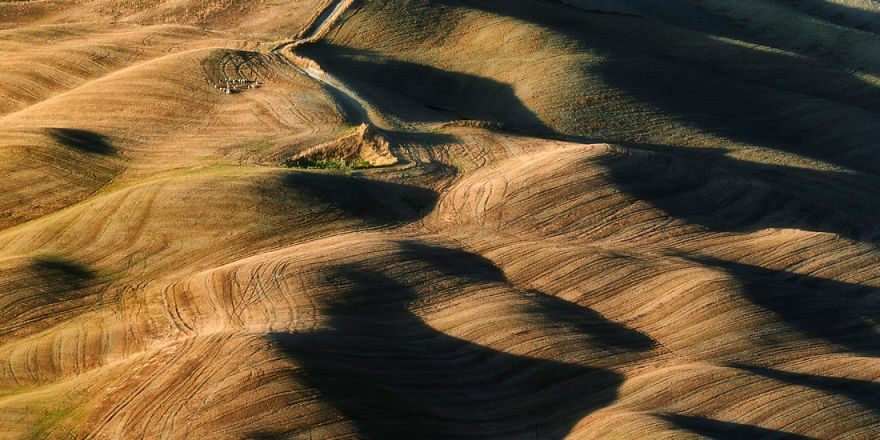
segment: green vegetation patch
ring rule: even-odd
[[[75,415],[73,410],[68,408],[63,407],[50,410],[46,410],[39,419],[34,422],[31,428],[31,432],[24,438],[29,439],[42,439],[47,438],[50,433],[61,425],[64,420],[71,418]]]
[[[282,164],[289,168],[316,169],[333,169],[337,170],[350,169],[364,169],[374,167],[368,160],[358,159],[350,161],[332,159],[322,159],[299,158],[295,159],[288,159]]]

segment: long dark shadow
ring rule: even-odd
[[[774,271],[751,265],[726,261],[705,257],[688,257],[693,261],[707,266],[721,269],[742,282],[744,296],[757,305],[775,313],[789,326],[811,337],[826,341],[853,352],[869,356],[880,356],[880,341],[877,337],[880,308],[872,298],[877,291],[875,287],[861,285],[808,276],[785,271]]]
[[[731,36],[754,36],[747,33],[748,28],[729,19],[687,0],[671,0],[661,3],[649,0],[616,0],[612,1],[592,0],[544,0],[551,3],[561,3],[587,11],[599,10],[598,11],[627,13],[675,25],[680,27]],[[880,34],[880,14],[826,0],[781,0],[777,3],[818,19],[856,30]]]
[[[307,333],[273,333],[269,337],[277,347],[305,369],[296,379],[320,391],[323,400],[350,418],[365,438],[502,438],[526,434],[537,438],[562,439],[584,415],[613,402],[621,376],[606,370],[509,354],[441,333],[425,323],[408,309],[419,296],[411,288],[380,273],[354,266],[341,266],[330,276],[345,293],[342,298],[324,305],[323,313],[329,318],[328,329]]]
[[[880,413],[880,383],[872,381],[859,380],[819,375],[796,373],[765,367],[752,366],[743,364],[731,364],[732,367],[772,379],[791,384],[810,388],[820,391],[840,395],[854,401],[876,413]]]
[[[866,81],[846,66],[815,58],[765,50],[719,38],[709,33],[683,29],[655,20],[628,15],[591,12],[542,1],[445,0],[446,4],[476,8],[537,24],[564,35],[585,51],[594,51],[605,60],[597,67],[584,66],[600,75],[602,81],[638,103],[637,108],[650,108],[681,121],[685,125],[712,133],[719,137],[804,155],[876,175],[880,160],[874,152],[880,147],[876,134],[880,128],[880,88]],[[602,112],[597,114],[571,106],[572,114],[597,118],[631,120],[632,105],[624,102],[621,108],[601,107]],[[625,140],[618,136],[630,137],[630,133],[617,133],[611,128],[567,127],[588,138],[601,138],[611,142]],[[639,142],[667,142],[662,133],[639,135]],[[721,29],[742,27],[731,25]]]
[[[382,133],[386,135],[396,143],[401,144],[415,144],[427,146],[435,146],[454,143],[460,141],[456,135],[440,132],[417,132],[398,130],[382,130]]]
[[[535,289],[523,290],[522,295],[529,300],[530,308],[537,313],[547,317],[549,321],[566,326],[580,333],[591,336],[591,341],[608,349],[618,349],[639,352],[648,351],[656,347],[656,342],[649,336],[626,325],[609,320],[596,311]],[[492,261],[478,254],[467,252],[463,250],[431,245],[414,241],[402,241],[401,245],[403,253],[409,259],[423,261],[431,267],[451,276],[468,278],[479,283],[487,283],[494,282],[511,284],[501,269],[494,265]]]
[[[10,337],[22,337],[40,330],[67,317],[68,313],[81,308],[83,299],[93,292],[92,288],[103,281],[100,275],[88,267],[74,260],[54,255],[42,255],[31,258],[27,265],[13,270],[6,274],[9,278],[0,291],[0,314],[6,318],[0,322],[0,341]]]
[[[838,25],[862,31],[880,35],[880,13],[848,6],[834,1],[822,0],[782,0],[791,7],[809,15]]]
[[[758,427],[751,425],[728,422],[697,416],[678,414],[664,414],[656,416],[673,424],[677,427],[715,440],[740,440],[744,439],[781,440],[810,440],[813,438],[805,436],[782,431]]]
[[[109,155],[114,154],[116,150],[107,138],[100,134],[86,130],[67,128],[51,128],[46,130],[53,138],[61,144],[72,149],[82,152],[104,155]]]
[[[855,240],[876,243],[880,240],[880,209],[880,193],[874,185],[879,179],[845,173],[749,162],[726,156],[724,150],[674,147],[628,143],[629,154],[607,158],[601,163],[609,170],[608,179],[624,191],[690,223],[702,225],[712,231],[749,232],[767,228],[791,228],[834,233]]]
[[[96,278],[96,274],[85,266],[77,262],[59,257],[45,255],[34,258],[31,264],[31,270],[44,281],[46,285],[57,287],[60,291],[68,291],[77,290],[83,287]]]
[[[408,122],[442,122],[461,119],[483,121],[527,132],[542,133],[552,133],[542,121],[519,100],[511,86],[491,79],[465,73],[446,71],[432,66],[402,61],[377,52],[355,49],[319,43],[300,46],[295,50],[303,55],[315,60],[326,70],[349,84],[355,85],[359,93],[384,111]]]
[[[372,225],[390,225],[418,220],[431,211],[438,197],[436,191],[413,185],[393,183],[355,176],[347,176],[340,173],[333,173],[313,171],[292,171],[284,174],[280,184],[291,190],[304,194],[320,203],[329,205],[348,216],[362,219]]]

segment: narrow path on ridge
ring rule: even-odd
[[[335,100],[339,100],[340,105],[344,107],[345,113],[355,120],[349,121],[355,124],[367,123],[376,127],[389,129],[395,127],[384,118],[379,121],[370,116],[371,107],[367,101],[332,75],[318,68],[309,66],[303,66],[297,63],[297,58],[304,59],[301,55],[292,56],[292,48],[298,45],[315,40],[325,28],[332,24],[351,4],[353,0],[338,0],[326,8],[318,17],[310,32],[301,39],[284,43],[274,48],[271,52],[282,56],[287,60],[300,72],[323,85]],[[378,112],[372,111],[374,115],[378,116]]]

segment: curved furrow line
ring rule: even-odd
[[[100,35],[85,42],[76,40],[47,48],[43,46],[24,49],[7,58],[1,63],[9,75],[2,89],[3,93],[9,96],[20,96],[26,99],[15,99],[13,107],[0,107],[0,114],[16,113],[47,100],[52,100],[73,90],[87,85],[92,82],[132,67],[134,60],[125,58],[133,53],[131,45],[144,31],[139,29],[129,30],[124,26],[109,31],[109,35]],[[162,40],[155,50],[150,50],[147,56],[155,58],[163,56],[161,48],[173,43],[178,38],[189,38],[205,35],[188,28],[167,28],[162,30]],[[35,83],[36,79],[41,77],[47,80]],[[97,56],[97,52],[105,52],[105,55]]]
[[[117,71],[112,74],[82,85],[70,91],[3,117],[6,126],[35,127],[73,127],[94,132],[115,139],[146,139],[161,133],[171,127],[184,125],[195,116],[203,116],[212,105],[206,96],[207,92],[203,78],[190,58],[190,52],[164,56],[145,63]],[[135,103],[144,101],[158,103],[147,111],[132,112]],[[196,49],[195,53],[206,56],[211,50]]]
[[[0,170],[5,176],[0,186],[0,230],[44,216],[84,200],[124,170],[124,164],[116,156],[88,151],[78,151],[75,146],[70,148],[68,134],[42,130],[34,132],[15,132],[3,133],[1,143],[13,137],[17,138],[13,145],[0,146],[0,156]]]
[[[650,334],[664,345],[684,353],[701,352],[701,357],[724,356],[709,350],[715,338],[732,347],[717,347],[729,352],[728,356],[756,349],[767,342],[758,339],[752,344],[736,334],[775,334],[776,344],[802,338],[800,327],[815,319],[812,314],[805,312],[792,316],[787,324],[779,325],[774,303],[765,303],[751,292],[752,287],[716,269],[707,271],[703,264],[661,254],[640,256],[631,254],[614,255],[608,250],[590,250],[574,245],[547,243],[534,240],[487,249],[475,241],[466,242],[488,257],[518,284],[546,291],[579,304],[588,306]],[[859,296],[845,297],[833,293],[824,297],[822,284],[811,286],[805,282],[812,279],[795,275],[790,288],[803,289],[825,299],[815,302],[816,310],[859,310],[865,306]],[[838,339],[834,335],[851,324],[844,321],[840,325],[826,324],[820,339]],[[677,335],[688,335],[688,340],[699,341],[709,346],[691,347]],[[854,285],[848,289],[857,291],[865,288]],[[521,252],[526,246],[533,252]],[[824,284],[831,285],[839,282],[829,281]],[[777,283],[787,283],[781,277]],[[871,265],[871,260],[862,262]]]
[[[425,274],[425,270],[432,271],[431,266],[420,260],[407,260],[418,255],[408,250],[411,246],[430,246],[427,244],[389,241],[383,233],[373,233],[371,238],[357,241],[353,248],[348,236],[341,236],[303,244],[290,249],[271,253],[272,258],[283,258],[284,260],[271,264],[271,269],[264,264],[266,256],[258,256],[249,258],[232,266],[223,267],[223,271],[233,274],[238,278],[250,279],[249,273],[276,273],[288,282],[304,280],[303,275],[314,272],[318,277],[308,276],[305,279],[325,283],[330,282],[330,285],[317,284],[310,287],[305,286],[288,289],[294,292],[310,291],[309,296],[321,298],[326,295],[331,296],[321,299],[324,319],[342,319],[341,323],[325,327],[312,327],[312,337],[307,333],[301,334],[305,341],[311,340],[318,344],[309,350],[317,349],[321,351],[325,340],[331,352],[342,349],[344,354],[349,349],[342,346],[336,349],[331,348],[340,343],[348,344],[347,339],[338,339],[330,335],[347,327],[350,319],[358,320],[357,315],[336,317],[332,300],[328,305],[327,300],[339,295],[339,281],[334,281],[335,277],[327,278],[334,265],[343,265],[340,267],[356,267],[353,265],[366,265],[363,270],[380,270],[401,281],[411,279],[414,274],[421,274],[416,277],[422,280],[411,286],[416,292],[424,290],[427,297],[418,303],[426,305],[443,301],[444,296],[454,295],[463,299],[473,297],[476,302],[488,301],[495,304],[495,309],[491,315],[498,317],[508,315],[512,305],[531,301],[527,298],[512,302],[506,297],[513,296],[523,297],[523,292],[500,285],[488,290],[477,285],[472,293],[467,291],[461,292],[461,287],[468,286],[452,274],[446,275],[446,281],[439,281],[440,286],[447,285],[440,292],[431,292],[438,287],[436,277]],[[381,320],[383,326],[402,329],[389,334],[380,328],[363,332],[359,335],[343,332],[344,338],[356,338],[350,341],[355,348],[360,345],[382,347],[387,347],[379,351],[365,351],[357,355],[363,364],[380,366],[387,358],[388,354],[383,350],[420,350],[422,346],[440,344],[441,347],[451,343],[450,337],[456,338],[465,338],[454,344],[473,344],[488,350],[495,346],[508,350],[498,353],[505,353],[486,358],[482,356],[475,356],[471,349],[456,349],[440,351],[426,358],[406,360],[402,359],[398,360],[400,371],[405,371],[406,365],[410,365],[418,371],[421,364],[428,360],[435,364],[434,368],[440,368],[448,372],[462,371],[469,372],[456,381],[456,387],[484,387],[491,383],[511,383],[531,387],[535,376],[543,375],[546,368],[536,364],[531,367],[519,368],[514,372],[499,372],[492,366],[502,360],[514,355],[509,351],[525,353],[542,354],[531,362],[551,362],[543,360],[543,356],[553,357],[551,353],[541,353],[542,349],[536,350],[536,344],[541,345],[541,340],[548,338],[564,339],[557,336],[561,334],[573,335],[571,331],[562,331],[551,323],[542,337],[536,338],[524,331],[513,332],[519,335],[509,339],[497,339],[499,325],[507,325],[503,319],[494,318],[495,322],[488,322],[484,325],[477,324],[475,329],[457,329],[450,327],[452,336],[446,336],[449,332],[430,334],[438,330],[420,329],[423,325],[404,315],[396,316],[394,302],[382,306],[380,301],[376,306],[381,307],[389,307],[387,317]],[[514,387],[509,394],[497,394],[486,396],[484,400],[471,400],[469,404],[485,412],[485,417],[499,417],[506,418],[505,413],[518,412],[535,404],[522,399]],[[399,375],[393,380],[395,388],[406,393],[410,392],[405,390],[420,386],[429,388],[446,383],[445,375],[426,379],[420,376],[403,375]],[[487,424],[474,420],[469,421],[463,414],[455,414],[460,423],[476,423],[501,432],[516,432],[520,429],[527,429],[522,425],[511,426],[506,423],[494,422]],[[380,249],[394,261],[400,258],[403,265],[398,269],[398,262],[391,265],[384,264],[382,269],[366,269],[376,263],[377,250]],[[444,259],[461,259],[459,251],[442,248],[431,248]],[[249,328],[258,329],[252,325],[259,324],[266,332],[266,326],[275,326],[265,320],[271,316],[255,316]],[[460,306],[463,313],[487,314],[485,310],[474,310],[469,301],[462,301]],[[227,282],[215,283],[196,282],[189,282],[190,288],[212,285],[226,289],[231,285]],[[280,343],[284,346],[292,342],[291,338],[299,338],[300,333],[295,332],[277,336]],[[228,295],[223,293],[191,294],[191,298],[205,298],[209,302],[220,304],[207,298],[213,297],[218,298]],[[540,315],[515,313],[510,315],[514,321],[538,319]],[[265,293],[272,292],[273,296],[281,294],[280,289],[281,284],[276,282],[272,285],[261,284],[266,287]],[[284,302],[272,299],[265,307],[272,306],[276,311],[287,309]],[[427,324],[439,324],[447,318],[425,316]],[[387,374],[369,367],[364,374],[376,374],[388,381]],[[372,308],[369,297],[352,297],[355,302],[366,301],[364,307]],[[495,410],[486,410],[486,405],[502,403],[502,409]],[[403,337],[404,339],[388,346],[388,337],[397,338]],[[351,251],[343,255],[335,251],[341,247],[345,247]],[[236,268],[240,264],[248,264],[252,267],[246,271]],[[583,378],[592,370],[597,375],[599,370],[584,368]],[[535,328],[533,324],[522,324],[521,329]],[[580,341],[572,340],[572,346],[577,346],[583,342],[582,337]],[[180,384],[180,379],[170,379],[169,383]],[[206,272],[204,276],[217,278],[212,272]],[[220,318],[226,314],[218,311],[213,313]],[[314,380],[311,372],[304,380]],[[280,267],[291,268],[279,273]],[[296,266],[287,266],[293,262],[295,258]],[[343,277],[354,276],[343,272]],[[199,316],[205,317],[205,312],[199,312]],[[302,328],[302,324],[297,322],[296,327]],[[198,310],[208,310],[198,305]],[[400,287],[404,293],[408,287]],[[572,357],[572,365],[578,365]],[[278,327],[285,325],[282,320]],[[296,319],[292,315],[286,319]],[[381,308],[375,312],[383,313]],[[326,337],[321,334],[329,332]],[[354,263],[360,259],[362,263]],[[225,275],[218,279],[226,279]],[[196,340],[203,336],[195,336]],[[169,414],[164,417],[174,417]],[[352,307],[359,307],[355,303]],[[308,350],[302,353],[307,355]],[[455,406],[460,407],[462,402]],[[492,270],[487,268],[479,270]],[[350,287],[357,288],[354,284]],[[328,257],[330,264],[328,269]],[[495,340],[494,344],[489,340]]]
[[[99,10],[118,19],[148,24],[176,17],[201,27],[114,24],[106,33],[83,24],[1,32],[0,53],[13,81],[0,88],[0,174],[0,294],[0,380],[0,425],[11,424],[11,436],[98,438],[306,438],[471,438],[764,437],[872,438],[880,434],[878,391],[878,196],[869,161],[873,75],[817,64],[830,40],[822,34],[779,38],[781,30],[756,28],[743,12],[758,5],[670,5],[734,19],[756,41],[744,46],[742,30],[714,27],[721,37],[686,29],[691,16],[657,19],[655,9],[642,8],[644,17],[588,12],[550,2],[317,2],[239,8],[188,0],[150,7],[93,3],[45,13],[44,20],[76,21]],[[282,170],[278,164],[304,150],[347,133],[346,117],[378,123],[402,165],[360,170]],[[229,77],[259,80],[262,87],[228,94],[215,87]],[[500,127],[540,135],[623,144],[582,144],[505,132]],[[824,12],[822,30],[864,43],[855,33],[830,29]],[[847,48],[841,66],[868,59]],[[287,38],[301,28],[305,44]],[[775,14],[782,25],[803,26]],[[779,12],[772,0],[761,11]]]
[[[876,423],[876,415],[866,411],[853,401],[832,393],[823,393],[817,396],[818,390],[792,386],[764,379],[759,376],[738,370],[701,365],[689,364],[661,370],[630,379],[622,386],[620,399],[605,411],[618,411],[625,408],[629,411],[637,409],[642,412],[699,414],[710,418],[750,424],[754,424],[784,431],[803,432],[803,424],[808,423],[812,434],[825,438],[842,437],[846,432],[864,430],[866,426]],[[846,413],[848,417],[822,417],[822,412],[833,413]],[[828,422],[816,425],[814,417]],[[730,402],[742,402],[739,406],[731,407]]]
[[[110,282],[109,293],[126,285],[125,280],[163,278],[177,270],[189,271],[190,266],[179,261],[181,255],[204,258],[206,266],[229,257],[217,251],[249,241],[255,250],[277,241],[274,234],[281,230],[290,231],[289,240],[298,242],[303,236],[327,234],[327,222],[337,222],[341,230],[363,222],[339,212],[339,208],[315,198],[315,194],[298,192],[296,188],[277,187],[277,174],[254,173],[250,178],[232,180],[207,176],[163,180],[120,191],[7,233],[3,240],[3,252],[8,255],[31,254],[41,249],[53,249],[64,258],[81,261],[94,271],[101,283]],[[128,322],[121,317],[113,318],[116,301],[94,302],[95,296],[84,296],[82,301],[67,300],[35,308],[34,300],[41,304],[40,284],[27,281],[20,290],[24,299],[3,306],[33,309],[31,313],[9,323],[5,331],[14,331],[18,341],[3,351],[28,365],[36,358],[64,356],[90,368],[109,361],[102,351],[112,349],[103,342],[89,345],[88,352],[64,348],[60,353],[55,345],[34,343],[64,328],[57,323],[70,320],[71,328],[62,333],[74,340],[84,331],[116,340],[124,335],[134,336],[129,343],[136,348],[146,345],[167,327],[190,325],[191,331],[200,331],[189,319],[189,303],[176,295],[181,286],[150,294],[148,300],[157,302],[142,308],[143,314]],[[291,327],[289,314],[270,309],[272,314],[260,314],[255,305],[239,304],[240,309],[227,316],[241,315],[243,319],[265,319],[275,313],[284,328]],[[257,206],[267,188],[280,192],[287,205],[272,207],[265,204],[257,211],[236,208]],[[43,368],[41,377],[50,378],[74,374],[84,367]],[[252,301],[258,301],[272,279],[260,275],[248,290],[258,289]],[[238,212],[239,216],[205,217],[214,208],[205,207],[205,203],[219,204],[224,212]],[[230,191],[217,193],[213,201],[204,197],[204,188],[216,188],[228,186]],[[110,320],[106,328],[102,325],[78,327],[96,316]],[[51,262],[50,270],[84,271]],[[214,307],[200,307],[195,314],[208,318]],[[229,234],[237,225],[249,225],[251,231]],[[154,319],[164,314],[150,315],[157,308],[166,310],[167,321]],[[14,347],[38,347],[39,350],[26,353],[17,352]],[[283,309],[294,310],[285,299],[278,303]],[[230,199],[227,194],[242,194],[241,200]],[[30,339],[22,336],[38,331],[44,331]],[[104,272],[120,279],[103,280]],[[270,228],[273,234],[266,235],[260,228]],[[267,225],[253,219],[272,219]],[[303,321],[295,325],[314,326],[309,321]],[[118,258],[120,254],[133,256],[128,260]],[[45,321],[40,317],[53,316],[53,321]],[[162,298],[168,298],[167,306],[162,306]],[[16,272],[3,272],[12,277]],[[224,304],[222,297],[216,304]]]

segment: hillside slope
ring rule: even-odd
[[[870,439],[880,437],[880,176],[877,156],[880,115],[880,61],[875,50],[880,21],[875,1],[672,1],[536,0],[373,0],[240,2],[230,0],[0,1],[0,256],[0,438],[716,438]]]

